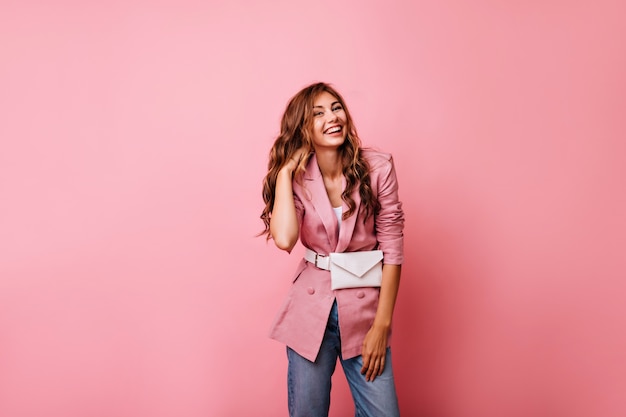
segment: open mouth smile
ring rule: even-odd
[[[331,127],[330,127],[324,131],[324,134],[329,134],[340,133],[342,130],[342,126],[338,125],[336,125]]]

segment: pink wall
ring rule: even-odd
[[[626,201],[626,31],[623,1],[466,2],[461,0],[385,2],[208,1],[110,2],[58,1],[56,6],[43,1],[2,1],[0,27],[0,415],[8,417],[179,417],[286,416],[284,348],[266,335],[301,250],[289,257],[254,236],[260,229],[260,184],[281,113],[290,95],[313,80],[331,81],[345,94],[365,143],[394,152],[405,206],[407,259],[396,316],[394,354],[403,416],[454,417],[621,417],[626,414],[625,295]],[[339,373],[331,416],[350,416],[352,407],[347,388]]]

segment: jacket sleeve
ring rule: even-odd
[[[386,162],[379,167],[378,180],[378,200],[380,204],[380,209],[375,218],[376,233],[379,249],[383,251],[383,264],[401,265],[404,259],[403,254],[403,240],[404,214],[401,202],[398,195],[398,184],[393,159],[390,157]]]
[[[294,192],[293,195],[294,203],[299,227],[301,227],[305,209],[303,204],[298,195]]]

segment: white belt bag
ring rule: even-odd
[[[321,269],[329,270],[331,274],[331,286],[332,290],[347,288],[368,287],[380,287],[382,280],[382,268],[383,252],[380,250],[336,253],[331,253],[328,255],[320,255],[313,251],[307,248],[305,254],[304,259]]]

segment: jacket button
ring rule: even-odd
[[[311,287],[307,288],[307,290],[308,294],[313,295],[315,293],[315,289],[312,287]]]
[[[365,297],[365,293],[363,291],[359,291],[356,293],[356,297],[360,299]]]

